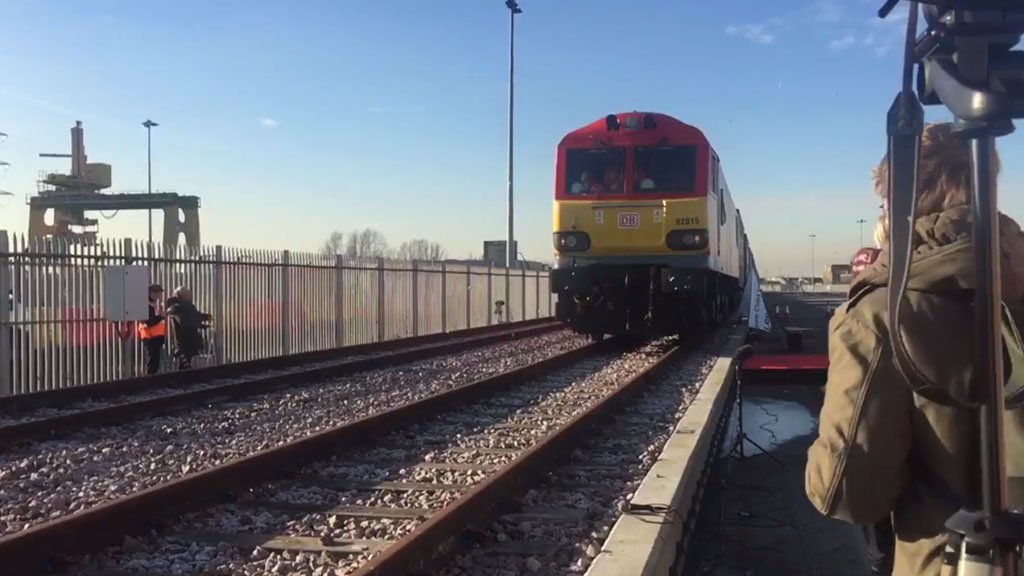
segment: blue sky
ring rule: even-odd
[[[0,159],[12,163],[0,186],[17,194],[0,204],[0,227],[20,232],[27,228],[26,197],[40,169],[64,169],[68,161],[37,158],[38,152],[65,152],[74,120],[84,121],[89,160],[113,164],[114,190],[144,190],[146,182],[145,118],[154,118],[154,187],[202,196],[203,243],[313,251],[334,229],[377,228],[394,244],[419,236],[442,242],[455,258],[480,253],[482,240],[504,238],[505,222],[508,13],[502,0],[448,0],[432,3],[410,0],[182,1],[171,3],[95,0],[89,2],[6,0],[0,20],[0,130],[11,135],[0,147]],[[811,234],[816,234],[816,264],[847,260],[859,244],[857,218],[875,219],[878,203],[870,191],[870,168],[884,152],[884,115],[898,87],[900,26],[874,19],[878,0],[717,0],[710,2],[667,0],[520,0],[525,13],[517,18],[516,173],[517,237],[527,258],[549,261],[554,150],[561,135],[611,112],[637,109],[664,112],[702,128],[720,153],[730,186],[747,222],[762,274],[809,272]],[[1011,159],[1020,155],[1020,136],[1001,140],[1003,207],[1012,216],[1024,215],[1024,200],[1015,194],[1024,175]],[[99,223],[103,236],[146,236],[146,213],[123,213]],[[930,109],[932,120],[947,115]]]

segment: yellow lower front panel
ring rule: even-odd
[[[572,253],[581,256],[660,254],[696,254],[707,253],[707,249],[687,251],[669,250],[665,243],[666,234],[673,230],[708,230],[710,226],[706,197],[680,199],[650,200],[554,201],[554,232],[577,231],[588,233],[591,247],[586,251]]]

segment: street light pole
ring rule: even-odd
[[[147,129],[147,168],[148,194],[152,194],[152,167],[151,144],[151,129],[160,125],[149,119],[141,124]],[[152,246],[153,238],[153,226],[152,209],[148,209],[148,241]]]
[[[856,221],[859,225],[860,231],[860,242],[858,248],[859,249],[864,247],[863,233],[864,229],[864,225],[867,221],[864,219],[859,219]]]
[[[10,166],[10,163],[2,160],[0,160],[0,177],[2,177],[6,171]],[[13,196],[13,193],[0,189],[0,197]],[[7,139],[8,135],[4,132],[0,131],[0,143],[2,143]]]
[[[511,302],[511,267],[516,258],[516,254],[514,242],[514,202],[513,198],[514,184],[513,170],[514,98],[514,45],[515,15],[523,13],[516,0],[506,0],[505,5],[510,10],[509,63],[508,125],[508,129],[507,222],[506,269],[505,304],[506,312],[506,320],[510,320]]]
[[[810,234],[809,237],[811,240],[811,276],[810,278],[811,286],[812,291],[814,287],[814,280],[815,258],[815,242],[816,234]]]

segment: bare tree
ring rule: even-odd
[[[368,228],[349,234],[346,246],[345,256],[357,258],[373,258],[388,257],[390,253],[387,241],[383,234],[371,228]]]
[[[447,253],[441,244],[423,239],[414,239],[414,240],[403,242],[397,250],[396,258],[404,260],[415,260],[436,262],[447,258]]]
[[[323,256],[328,257],[344,254],[345,243],[344,245],[345,236],[343,232],[339,231],[333,231],[328,238],[321,246],[320,252]]]

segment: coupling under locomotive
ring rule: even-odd
[[[741,302],[748,265],[747,241],[739,211],[735,208],[718,156],[700,130],[664,114],[634,112],[610,115],[564,136],[557,149],[553,228],[556,263],[550,287],[557,295],[556,318],[599,341],[607,334],[682,335],[701,330],[723,319]]]

